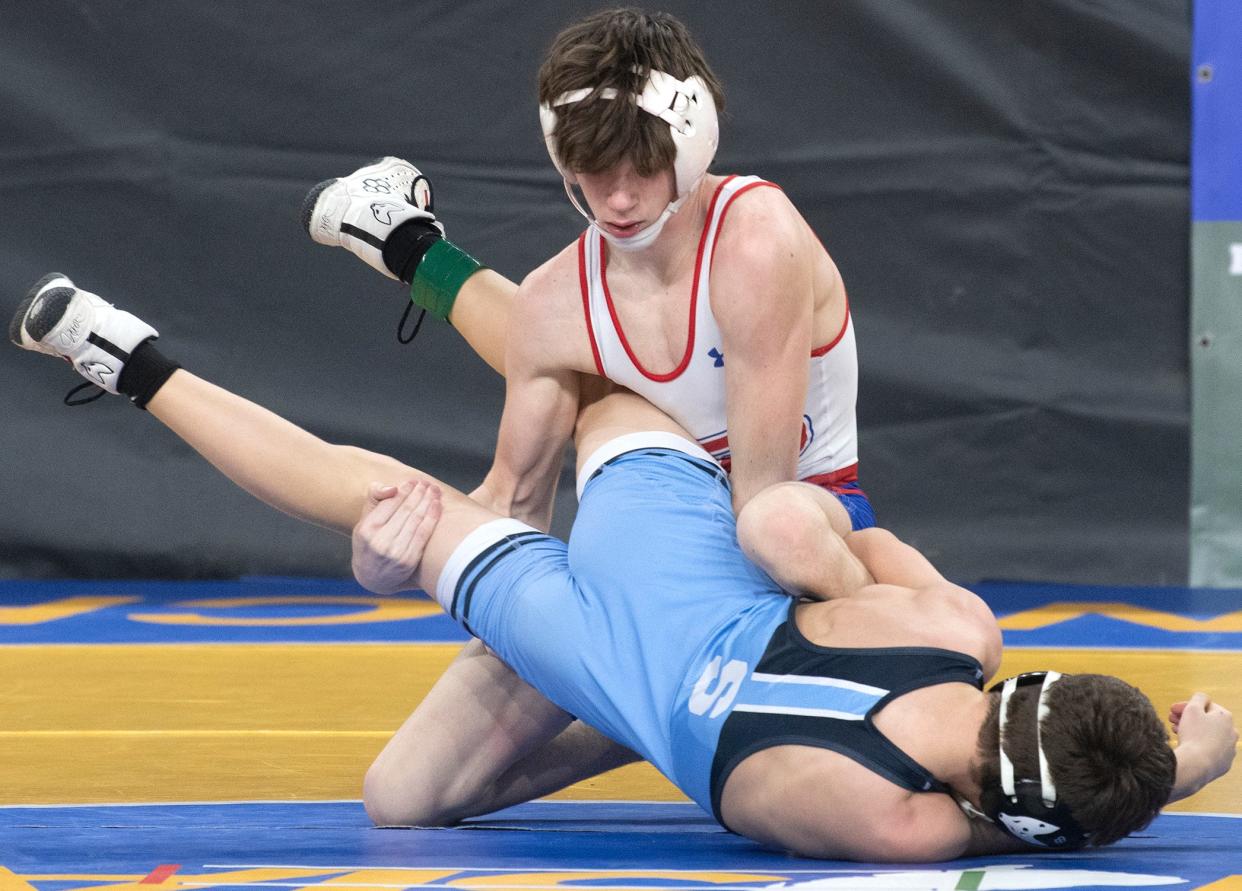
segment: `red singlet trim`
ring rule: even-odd
[[[856,487],[858,463],[855,463],[831,472],[818,474],[800,480],[831,491],[836,491],[841,488],[843,484],[852,483],[856,485],[849,491],[864,494]]]
[[[596,367],[601,377],[606,377],[602,364],[600,352],[594,332],[591,317],[589,298],[589,283],[587,277],[587,267],[585,253],[587,231],[580,236],[578,245],[580,289],[582,295],[587,333]]]
[[[717,201],[724,186],[736,176],[729,176],[721,182],[714,193],[707,213],[696,256],[689,312],[687,345],[681,361],[670,373],[658,374],[647,370],[636,357],[625,335],[612,300],[606,277],[606,262],[601,262],[601,279],[607,305],[620,341],[626,353],[637,370],[649,379],[658,382],[666,382],[677,378],[688,366],[693,354],[696,324],[696,310],[698,297],[700,274],[707,236]],[[600,238],[601,258],[605,244],[602,234]]]

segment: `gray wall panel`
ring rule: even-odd
[[[783,185],[841,266],[852,298],[860,344],[862,481],[884,522],[926,549],[949,575],[1131,583],[1184,581],[1186,566],[1187,454],[1186,324],[1187,3],[1062,0],[1037,4],[840,0],[829,2],[663,4],[692,25],[730,97],[716,170],[760,174]],[[382,153],[403,154],[430,171],[451,237],[504,273],[518,278],[580,231],[542,148],[532,98],[537,60],[559,25],[594,6],[562,3],[27,2],[0,4],[0,285],[14,306],[31,281],[53,268],[134,309],[162,330],[164,346],[188,366],[328,437],[390,452],[469,488],[486,470],[503,396],[501,382],[442,324],[427,328],[411,348],[394,342],[402,292],[347,255],[312,245],[296,226],[304,190]],[[346,543],[249,502],[156,425],[116,399],[69,411],[58,399],[77,380],[57,363],[0,349],[0,447],[9,460],[0,480],[0,575],[214,575],[347,572]],[[556,529],[565,532],[573,510],[564,485]]]

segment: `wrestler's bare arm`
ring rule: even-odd
[[[554,490],[560,473],[564,451],[572,433],[579,403],[579,376],[571,352],[575,345],[587,346],[581,331],[580,311],[576,318],[566,297],[576,285],[576,261],[564,252],[528,275],[515,295],[510,316],[512,324],[505,356],[506,395],[493,465],[481,486],[471,495],[498,513],[516,518],[546,531],[550,527]]]
[[[827,756],[820,751],[789,746],[754,754],[737,768],[725,787],[722,805],[729,827],[743,835],[808,857],[886,862],[930,862],[960,857],[972,840],[970,822],[950,796],[904,792],[858,764],[837,765],[827,769],[816,763]]]
[[[727,425],[732,464],[731,479],[735,512],[740,510],[755,494],[774,483],[795,479],[808,377],[808,360],[812,346],[813,276],[805,226],[783,193],[773,188],[758,188],[738,197],[725,219],[717,245],[711,281],[712,308],[721,332],[725,366]]]

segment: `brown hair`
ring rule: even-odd
[[[646,13],[633,8],[618,8],[600,12],[564,28],[553,42],[538,73],[539,103],[550,104],[566,92],[587,88],[596,91],[580,102],[555,108],[558,118],[553,137],[562,166],[574,172],[600,173],[628,160],[642,177],[672,168],[677,152],[667,124],[628,101],[601,98],[599,92],[611,87],[626,95],[641,92],[651,70],[660,70],[681,80],[694,76],[702,78],[712,95],[718,112],[723,111],[724,99],[722,88],[684,24],[667,13]]]
[[[1107,845],[1147,826],[1167,801],[1173,786],[1176,762],[1163,725],[1151,702],[1140,690],[1114,677],[1091,674],[1065,675],[1048,689],[1048,712],[1041,726],[1041,740],[1059,800],[1064,802],[1093,845]],[[1005,747],[1019,778],[1039,778],[1035,725],[1040,686],[1020,687],[1010,698]],[[977,776],[983,790],[999,787],[998,724],[1000,693],[992,693],[989,711],[978,737],[978,752],[983,762]]]

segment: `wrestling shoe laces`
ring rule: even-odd
[[[443,227],[434,219],[431,183],[416,167],[401,159],[389,156],[377,160],[345,177],[326,180],[313,187],[304,200],[301,213],[302,225],[314,241],[321,244],[345,247],[373,268],[390,278],[398,279],[383,261],[384,240],[400,225],[411,220],[423,219],[443,232]]]
[[[48,273],[32,286],[14,314],[9,327],[9,337],[19,347],[61,358],[70,363],[87,381],[66,394],[64,404],[74,406],[94,401],[105,393],[118,394],[116,386],[125,364],[133,350],[142,342],[159,334],[156,330],[130,313],[118,309],[95,294],[77,288],[68,277],[60,273]],[[73,399],[77,393],[93,387],[100,391],[83,399]]]

